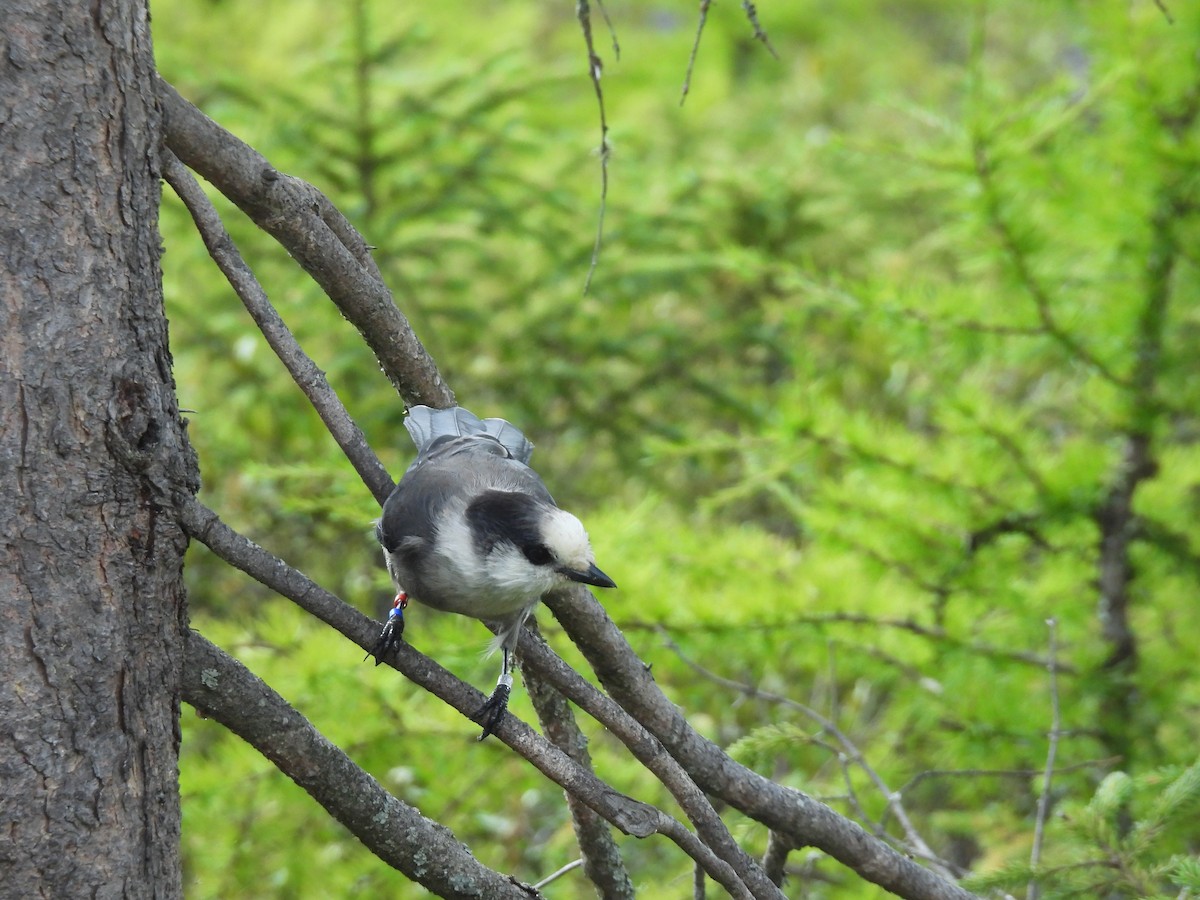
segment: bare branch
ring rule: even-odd
[[[683,106],[690,89],[690,84],[700,43],[706,23],[708,11],[712,0],[700,0],[699,7],[699,15],[696,33],[689,57],[679,105]]]
[[[579,798],[623,833],[642,838],[658,833],[670,839],[736,898],[753,898],[733,868],[683,825],[654,806],[620,794],[511,714],[505,716],[493,734],[555,783]],[[189,535],[208,546],[218,556],[338,630],[364,650],[376,643],[378,624],[223,523],[197,500],[185,501],[181,509],[182,522]],[[397,644],[386,663],[469,719],[485,700],[484,696],[405,642]]]
[[[603,1],[604,0],[595,0],[596,4],[600,11],[610,34],[615,59],[619,61],[620,57],[620,48],[616,32]]]
[[[274,307],[222,224],[218,213],[193,176],[174,154],[167,150],[163,154],[163,175],[188,209],[211,256],[239,297],[271,347],[315,409],[328,430],[378,502],[382,504],[394,487],[393,481],[319,368],[304,352]]]
[[[203,192],[199,192],[198,187],[191,178],[191,176],[186,173],[186,170],[178,160],[174,160],[174,166],[179,168],[172,168],[173,179],[181,186],[180,191],[186,191],[186,182],[190,180],[193,191],[187,193],[188,198],[192,199],[197,211],[203,208],[203,203],[194,196],[198,192],[203,199]],[[725,846],[726,853],[731,855],[737,863],[743,863],[735,868],[745,868],[744,863],[748,862],[749,858],[739,859],[736,853],[730,853],[731,849],[736,850],[736,846],[726,831],[725,836],[727,843]],[[336,605],[325,604],[320,608],[312,608],[311,612],[322,618],[328,622],[330,622],[330,614],[336,610]],[[233,258],[225,257],[227,265],[226,268],[232,269],[236,269],[236,264],[240,264],[241,269],[245,269],[245,264],[241,262],[240,257],[233,256]],[[217,245],[222,243],[219,235],[210,227],[206,235],[206,240],[211,239],[212,245]],[[250,287],[245,288],[247,293],[252,293],[254,289],[257,289],[258,294],[262,294],[262,289],[258,286],[257,282],[253,282],[252,276],[250,276]],[[712,822],[709,822],[709,827],[714,821],[724,831],[724,827],[720,822],[719,817],[714,815],[709,807],[709,814],[712,815]],[[250,571],[246,566],[244,562],[240,563],[235,559],[227,556],[226,558],[235,565],[237,565],[241,568]],[[215,210],[211,210],[211,206],[209,203],[209,210],[205,210],[211,212],[212,217],[216,223],[215,227],[220,230],[220,223],[216,218]],[[281,323],[278,323],[278,330],[281,330],[286,337],[290,340],[290,335],[287,334],[287,331]],[[271,587],[281,591],[281,593],[287,593],[285,589],[275,584],[270,584]],[[688,781],[692,791],[694,791],[702,798],[702,793],[696,789],[695,785],[691,785]],[[302,360],[302,354],[300,353],[299,346],[294,348],[296,355],[297,353]],[[386,498],[386,491],[384,491],[381,498],[378,493],[377,496],[381,499]],[[391,483],[389,478],[386,490],[390,490]],[[269,304],[265,304],[265,295],[262,299],[264,305],[269,309]],[[299,588],[307,593],[307,588],[308,587],[304,586]],[[246,272],[239,272],[239,274],[248,275],[248,271]],[[260,577],[254,574],[251,570],[251,574],[255,577]],[[193,215],[197,215],[197,212],[193,210]],[[200,538],[204,539],[202,535],[197,534]],[[298,586],[303,583],[302,582],[298,582]],[[478,708],[478,702],[474,705]],[[228,242],[227,234],[226,236],[226,242]],[[219,233],[223,235],[223,230]],[[271,309],[270,313],[275,313]],[[259,326],[263,326],[262,321]],[[264,328],[264,332],[269,330]],[[241,281],[245,281],[243,277]],[[283,360],[287,362],[287,358]],[[213,550],[217,550],[216,546]],[[298,571],[295,575],[299,575]],[[210,226],[213,223],[209,222]],[[233,536],[232,534],[227,536]],[[684,780],[686,780],[684,775]]]
[[[565,875],[584,864],[584,860],[581,857],[565,865],[533,885],[535,889],[540,889]]]
[[[583,293],[588,294],[597,265],[602,241],[607,201],[608,179],[608,164],[610,156],[610,146],[607,139],[608,131],[601,80],[603,68],[602,60],[595,51],[591,27],[590,10],[588,0],[577,0],[577,17],[580,23],[587,48],[589,72],[598,101],[601,130],[601,139],[598,151],[601,164],[601,193],[596,235],[591,260],[584,287]]]
[[[648,668],[640,661],[602,607],[586,590],[578,589],[547,596],[546,603],[572,640],[579,646],[610,695],[644,725],[695,779],[700,788],[792,840],[798,846],[814,846],[846,865],[866,879],[902,897],[924,900],[947,898],[962,900],[974,896],[957,885],[916,864],[835,811],[800,791],[786,788],[734,762],[710,741],[698,734],[688,723],[682,711],[662,693]]]
[[[167,145],[181,161],[204,177],[274,238],[300,263],[364,337],[396,390],[407,404],[453,405],[454,397],[380,278],[375,264],[363,264],[366,244],[359,238],[344,242],[353,230],[341,215],[332,215],[332,204],[310,184],[278,172],[263,156],[211,120],[160,79],[159,96],[164,109]]]
[[[1057,622],[1053,617],[1046,621],[1048,632],[1049,681],[1052,712],[1051,728],[1048,737],[1048,748],[1041,793],[1038,803],[1030,862],[1030,869],[1036,872],[1040,864],[1045,827],[1051,805],[1051,790],[1059,739],[1061,734],[1061,713],[1055,661],[1057,657]],[[1027,890],[1027,900],[1038,900],[1040,892],[1036,879],[1030,881]]]
[[[214,719],[250,744],[299,785],[382,860],[438,896],[464,898],[528,898],[541,896],[535,889],[482,865],[447,828],[422,816],[419,811],[392,796],[257,676],[195,631],[187,633],[184,664],[181,669],[181,697],[203,715]]]
[[[766,33],[762,28],[758,18],[757,10],[754,4],[748,0],[742,0],[741,5],[746,16],[754,31],[754,38],[762,43],[775,60],[779,58]]]
[[[615,841],[607,825],[597,813],[572,794],[567,793],[566,798],[572,817],[576,838],[582,854],[581,862],[588,877],[604,900],[633,900],[635,891]],[[587,740],[580,730],[566,698],[550,684],[535,673],[526,668],[524,682],[546,737],[588,772],[593,771]],[[536,633],[536,623],[530,618],[526,627]]]
[[[603,694],[553,652],[538,632],[527,630],[521,637],[519,652],[525,672],[551,684],[566,697],[604,725],[669,790],[703,839],[725,862],[729,863],[757,896],[771,896],[775,894],[769,879],[735,841],[711,803],[682,766],[664,750],[661,742],[610,697]]]
[[[767,874],[775,884],[782,886],[787,858],[794,848],[789,840],[776,831],[770,831],[768,837],[768,842],[762,865]]]

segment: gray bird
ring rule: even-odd
[[[512,686],[511,657],[523,624],[543,595],[572,581],[611,589],[617,585],[597,567],[587,534],[579,519],[557,506],[540,478],[527,464],[534,447],[519,430],[501,418],[479,419],[463,408],[436,409],[416,405],[404,423],[419,453],[387,500],[375,530],[398,593],[383,631],[369,653],[378,665],[402,637],[404,608],[410,598],[437,609],[477,618],[498,629],[490,650],[502,650],[502,671],[493,694],[471,718],[483,726],[480,741],[493,732],[504,715]]]

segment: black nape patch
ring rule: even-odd
[[[468,505],[465,514],[478,550],[483,555],[490,554],[498,542],[507,541],[519,547],[527,558],[536,565],[548,564],[553,558],[543,542],[538,525],[546,507],[526,493],[490,490],[482,493]]]

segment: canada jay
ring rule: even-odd
[[[572,581],[613,589],[615,583],[597,567],[586,531],[576,516],[558,508],[539,476],[527,464],[534,447],[520,431],[502,418],[480,420],[466,409],[413,406],[405,423],[419,453],[384,505],[375,530],[398,593],[382,633],[370,651],[378,664],[402,637],[403,611],[410,598],[438,609],[478,618],[498,629],[492,648],[502,650],[502,672],[491,697],[471,718],[484,726],[480,741],[494,731],[505,712],[512,685],[511,660],[523,623],[543,595]]]

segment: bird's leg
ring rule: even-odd
[[[510,671],[510,651],[506,648],[502,648],[502,672],[490,697],[470,718],[483,726],[483,732],[477,740],[481,741],[494,732],[506,712],[513,682],[513,678]]]
[[[384,658],[401,640],[404,629],[404,621],[403,612],[408,603],[408,595],[402,589],[396,596],[385,624],[379,636],[366,655],[364,661],[373,654],[376,666],[382,663]]]

